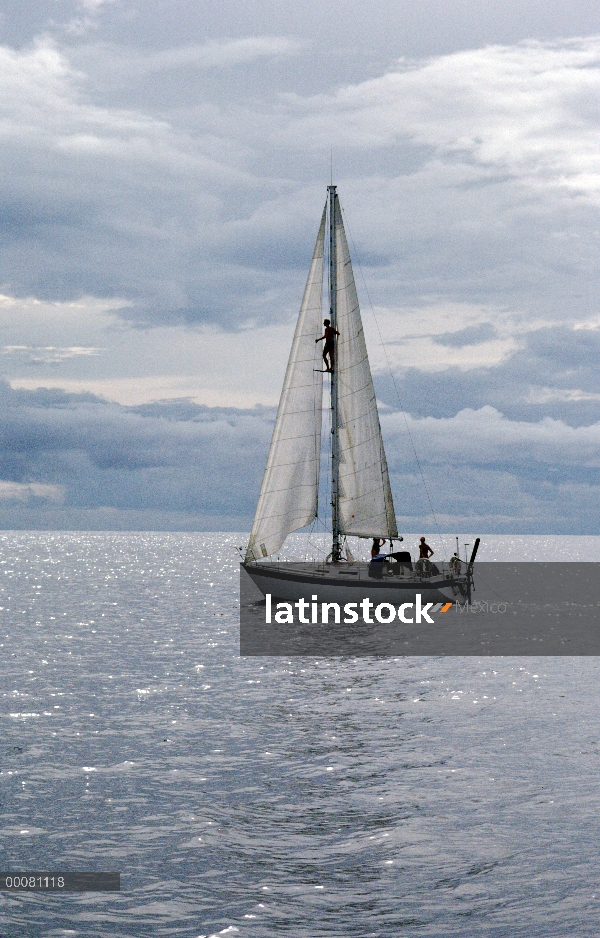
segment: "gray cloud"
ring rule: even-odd
[[[24,387],[1,386],[0,523],[12,526],[206,527],[249,524],[268,446],[272,411],[203,408],[189,399],[125,407],[93,394],[30,389],[51,379],[129,401],[150,399],[177,379],[186,390],[196,383],[207,401],[212,385],[238,402],[273,399],[274,373],[283,369],[282,333],[297,311],[329,174],[330,147],[348,224],[369,293],[381,314],[396,383],[378,367],[377,392],[391,411],[383,417],[399,514],[421,526],[429,510],[398,408],[397,387],[443,524],[502,530],[577,530],[597,524],[597,429],[600,424],[598,277],[599,129],[595,105],[600,87],[600,47],[596,4],[547,2],[542,11],[508,0],[501,12],[473,3],[450,9],[444,0],[376,0],[371,4],[222,3],[74,0],[6,2],[0,60],[0,222],[0,281],[7,300],[1,361],[7,376]],[[208,354],[196,354],[205,336]]]
[[[491,340],[497,336],[497,332],[491,323],[482,323],[476,326],[468,327],[461,330],[439,334],[434,337],[434,341],[439,344],[451,347],[460,348],[464,346],[477,344]]]
[[[65,492],[63,517],[72,511],[111,511],[119,527],[130,511],[152,519],[156,513],[165,519],[171,512],[180,526],[186,513],[191,518],[248,517],[250,501],[257,496],[260,479],[262,455],[270,439],[272,412],[262,410],[248,411],[204,407],[181,401],[130,409],[87,395],[71,395],[58,391],[13,391],[5,382],[0,385],[0,402],[3,418],[0,434],[0,478],[20,501],[24,487],[37,496],[60,485]],[[240,465],[245,469],[240,479]]]
[[[12,390],[5,382],[0,386],[3,421],[0,437],[0,523],[4,526],[72,527],[185,530],[230,528],[249,529],[272,430],[273,409],[207,408],[184,400],[125,407],[86,395],[71,395],[61,392]],[[546,417],[536,422],[511,420],[487,405],[477,410],[463,410],[449,418],[413,418],[389,412],[382,419],[397,512],[404,529],[438,524],[443,530],[518,531],[584,531],[591,533],[600,520],[600,421],[578,429]],[[428,491],[414,463],[413,443],[419,453]],[[437,517],[431,517],[430,499]]]
[[[530,313],[577,315],[593,308],[598,286],[595,261],[597,128],[587,103],[600,84],[600,47],[593,39],[475,50],[390,70],[383,75],[318,96],[277,96],[263,88],[261,100],[244,95],[225,105],[204,86],[194,108],[117,103],[69,60],[73,53],[46,40],[20,52],[4,48],[0,57],[5,116],[4,161],[7,182],[0,198],[6,233],[0,257],[7,290],[61,301],[89,294],[130,300],[122,315],[139,322],[225,322],[228,328],[245,321],[268,321],[296,303],[325,187],[314,185],[333,142],[363,174],[340,180],[373,291],[383,304],[402,294],[419,302],[434,295],[465,301],[510,302]],[[192,49],[266,51],[290,41],[258,36],[152,52],[147,61],[184,61]],[[96,47],[98,70],[112,76],[125,55],[107,46]],[[382,174],[369,171],[380,156],[394,159]]]
[[[187,67],[204,68],[214,68],[249,62],[265,57],[294,55],[300,52],[302,45],[299,41],[287,37],[271,36],[255,36],[232,40],[211,41],[201,44],[191,44],[146,55],[132,60],[130,56],[124,66],[129,71],[134,71],[138,76],[148,72]]]
[[[600,331],[593,329],[577,329],[554,326],[533,331],[521,339],[521,347],[497,364],[463,370],[453,367],[431,373],[415,368],[400,369],[392,376],[384,371],[378,374],[375,381],[378,398],[395,411],[400,407],[416,416],[454,417],[465,406],[477,410],[489,404],[512,420],[536,422],[547,416],[573,427],[586,426],[600,421],[600,374],[597,365],[600,355]]]
[[[58,364],[74,358],[96,356],[101,352],[98,348],[72,346],[68,347],[7,345],[0,347],[0,354],[4,357],[23,361],[32,364]]]
[[[53,502],[62,502],[64,495],[64,488],[59,485],[48,485],[37,483],[30,483],[26,484],[14,482],[0,481],[0,501],[11,502],[28,502],[34,499],[38,499],[47,500]]]

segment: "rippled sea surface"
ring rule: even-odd
[[[0,895],[1,938],[199,936],[356,938],[599,936],[600,926],[598,659],[594,658],[238,658],[238,534],[0,533],[0,541],[0,799],[3,870],[121,871],[121,893]],[[488,538],[480,559],[600,560],[600,538]],[[306,544],[299,535],[289,549],[302,557]]]

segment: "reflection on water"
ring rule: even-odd
[[[0,535],[1,677],[0,795],[5,869],[121,870],[122,893],[0,896],[0,934],[9,938],[79,935],[89,938],[233,935],[241,938],[371,936],[486,936],[597,936],[599,927],[597,659],[591,658],[240,659],[237,654],[237,535],[26,533]],[[480,559],[600,559],[600,538],[485,538]],[[306,538],[296,537],[289,551],[304,554]]]

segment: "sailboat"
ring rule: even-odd
[[[448,602],[470,598],[475,550],[467,564],[454,557],[451,563],[435,565],[423,560],[413,564],[410,552],[390,552],[386,559],[368,563],[354,561],[346,542],[347,536],[386,539],[391,545],[402,540],[398,532],[386,458],[352,266],[336,185],[329,185],[290,354],[251,534],[242,566],[264,595],[295,601],[316,592],[323,601],[343,602],[349,598],[358,601],[373,594],[381,602],[413,601],[418,592],[425,601]],[[309,563],[280,562],[273,559],[289,534],[311,524],[317,516],[320,473],[324,374],[329,373],[331,420],[331,507],[332,547],[326,560]],[[331,372],[323,367],[321,338],[326,237],[328,241],[328,312],[334,343]]]

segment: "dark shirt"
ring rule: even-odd
[[[428,559],[431,554],[432,556],[433,551],[429,545],[424,542],[420,542],[419,549],[419,555],[420,559]]]

